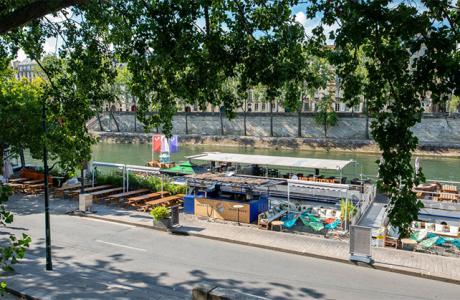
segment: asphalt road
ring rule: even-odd
[[[418,299],[459,299],[460,286],[456,285],[340,263],[232,244],[195,237],[177,236],[148,229],[59,214],[51,217],[54,266],[54,272],[44,272],[44,216],[35,209],[15,208],[20,214],[16,214],[13,227],[0,230],[0,238],[5,239],[5,232],[26,233],[32,236],[33,244],[24,263],[17,267],[19,274],[7,279],[9,286],[44,298],[61,299],[190,299],[192,287],[205,283],[233,288],[272,299]]]

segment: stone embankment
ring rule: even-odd
[[[277,149],[315,150],[323,150],[327,148],[336,151],[357,151],[365,153],[375,153],[379,151],[374,141],[366,139],[366,117],[357,115],[353,116],[339,116],[338,124],[328,131],[328,141],[325,141],[322,127],[315,124],[313,115],[309,114],[302,115],[300,119],[301,138],[298,137],[299,119],[297,114],[280,113],[273,116],[273,137],[270,137],[270,116],[266,114],[248,114],[246,121],[246,136],[244,136],[244,119],[242,114],[238,114],[234,120],[223,118],[221,122],[219,113],[183,113],[175,116],[173,122],[173,134],[180,135],[182,144],[219,145],[236,146]],[[413,131],[419,140],[418,155],[425,155],[460,156],[460,118],[452,117],[427,117],[414,127]],[[114,113],[115,122],[109,114],[101,114],[100,123],[95,118],[88,123],[88,128],[104,142],[115,143],[144,143],[149,142],[151,135],[156,129],[146,134],[142,125],[135,117],[133,113],[123,113]]]

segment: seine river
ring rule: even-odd
[[[176,153],[172,154],[172,160],[178,162],[185,160],[185,156],[195,155],[206,151],[210,152],[214,151],[234,153],[300,157],[354,160],[359,163],[357,167],[351,166],[347,172],[349,176],[359,175],[360,173],[375,176],[377,173],[377,165],[375,161],[379,159],[379,155],[347,152],[304,151],[288,150],[257,149],[244,147],[205,146],[180,145],[180,151]],[[151,159],[151,147],[147,144],[112,144],[100,143],[93,146],[93,160],[129,164],[144,165],[147,161]],[[421,156],[421,164],[424,173],[427,179],[434,179],[450,181],[460,181],[460,158],[454,158],[434,157]]]

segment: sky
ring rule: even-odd
[[[306,9],[306,4],[300,4],[302,5],[297,5],[292,8],[292,15],[295,16],[295,20],[302,25],[305,29],[307,35],[311,35],[312,30],[317,26],[320,20],[320,17],[311,20],[307,19],[307,17],[305,13]],[[44,45],[44,49],[45,53],[55,54],[59,48],[62,44],[62,39],[60,38],[57,39],[53,37],[46,39]],[[56,16],[48,15],[46,16],[50,21],[55,22],[63,21],[63,17],[60,13]],[[23,50],[19,50],[17,57],[18,60],[23,60],[27,58]],[[326,26],[324,27],[326,34],[331,30],[338,28]],[[71,14],[70,9],[67,9],[70,16]],[[201,23],[199,19],[197,23]],[[204,19],[202,21],[202,22],[204,26]]]

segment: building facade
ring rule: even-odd
[[[15,75],[16,79],[26,78],[27,80],[31,81],[35,78],[40,76],[41,78],[43,75],[43,71],[42,73],[38,65],[35,61],[28,59],[24,59],[26,60],[18,61],[13,61],[12,63],[12,67],[15,72]]]
[[[335,99],[332,105],[334,110],[338,113],[363,113],[365,109],[364,103],[364,99],[361,99],[360,103],[352,107],[348,106],[343,100],[343,92],[340,88],[340,79],[337,77],[328,83],[326,88],[317,90],[313,96],[302,95],[302,106],[301,111],[306,113],[317,111],[317,103],[326,95],[332,96]],[[287,112],[286,108],[278,101],[263,101],[260,99],[254,99],[252,93],[249,93],[248,100],[243,103],[242,107],[237,108],[237,112],[258,113],[271,113],[269,112],[280,113]],[[102,109],[105,111],[115,111],[124,112],[137,110],[136,98],[129,94],[125,87],[119,87],[120,95],[118,95],[117,100],[112,102],[104,102]],[[12,67],[15,72],[15,77],[18,79],[25,78],[30,81],[39,76],[43,77],[44,75],[35,61],[26,58],[25,60],[12,62]],[[436,113],[449,111],[448,105],[442,105],[433,103],[430,93],[427,93],[421,103],[425,113]],[[219,107],[209,103],[203,111],[198,105],[182,104],[179,100],[177,106],[179,112],[219,112]],[[460,103],[454,110],[450,112],[460,112]],[[122,67],[126,66],[123,64],[118,64]]]

